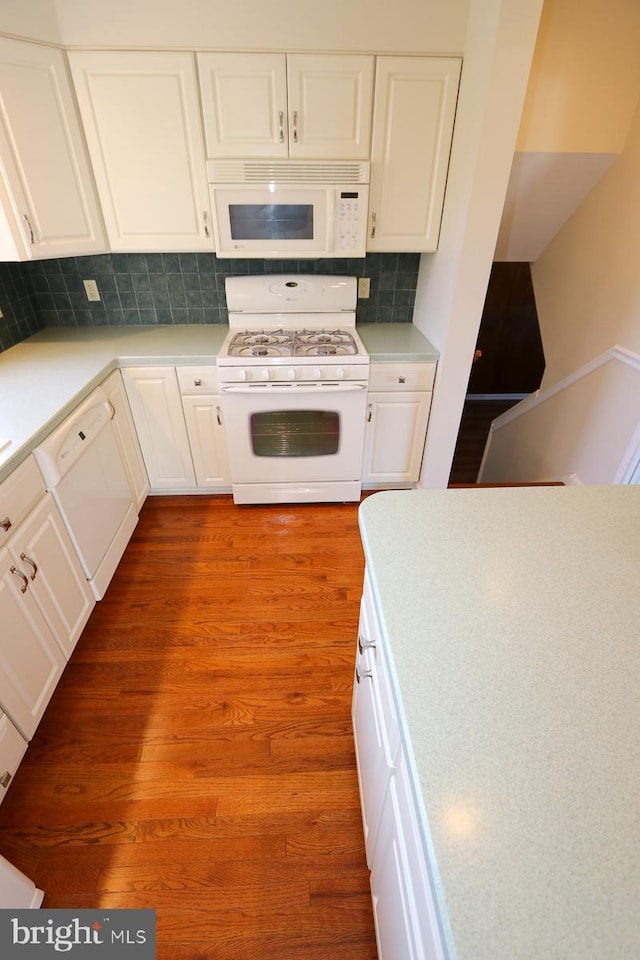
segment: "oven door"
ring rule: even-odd
[[[273,384],[231,385],[222,388],[222,406],[228,442],[232,483],[294,483],[348,481],[360,482],[366,410],[367,384],[359,382],[341,382],[324,384],[284,383]]]

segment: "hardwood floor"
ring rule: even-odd
[[[357,505],[235,507],[228,497],[166,497],[147,500],[139,524],[105,599],[97,605],[0,810],[0,851],[45,889],[45,907],[151,907],[157,910],[158,960],[374,960],[376,953],[350,721],[352,675],[364,562],[357,527]]]

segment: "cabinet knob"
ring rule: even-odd
[[[12,526],[12,522],[8,516],[1,520],[0,521],[0,526],[4,531],[8,531]]]
[[[25,563],[32,567],[32,573],[28,576],[32,582],[35,578],[38,572],[38,567],[34,560],[30,559],[24,552],[20,554],[20,559]]]
[[[368,678],[372,678],[372,670],[362,670],[356,665],[356,679],[359,684],[362,679]]]
[[[398,381],[401,384],[405,384],[406,382],[406,377],[404,376],[399,376]]]
[[[194,386],[199,387],[202,385],[202,380],[199,378],[195,379],[194,380]]]
[[[16,576],[22,580],[21,591],[24,595],[28,588],[28,580],[25,574],[18,570],[15,566],[11,566],[10,573]]]
[[[375,641],[365,640],[360,634],[358,637],[358,650],[361,655],[365,649],[371,649],[376,647]]]
[[[0,778],[0,787],[7,788],[12,778],[12,774],[8,771],[5,771]]]

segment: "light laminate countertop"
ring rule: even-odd
[[[95,327],[63,327],[47,328],[0,354],[0,482],[115,368],[136,365],[214,363],[228,329],[227,325],[203,325]],[[435,359],[437,355],[429,343],[412,324],[366,324],[358,327],[368,351],[370,343],[377,359]]]
[[[394,664],[394,683],[422,812],[422,824],[448,955],[459,960],[636,960],[640,955],[640,522],[639,486],[381,492],[366,499],[360,507],[360,527],[383,630]]]

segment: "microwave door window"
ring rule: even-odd
[[[231,239],[236,240],[278,241],[287,240],[313,240],[313,204],[229,204],[229,212]]]

